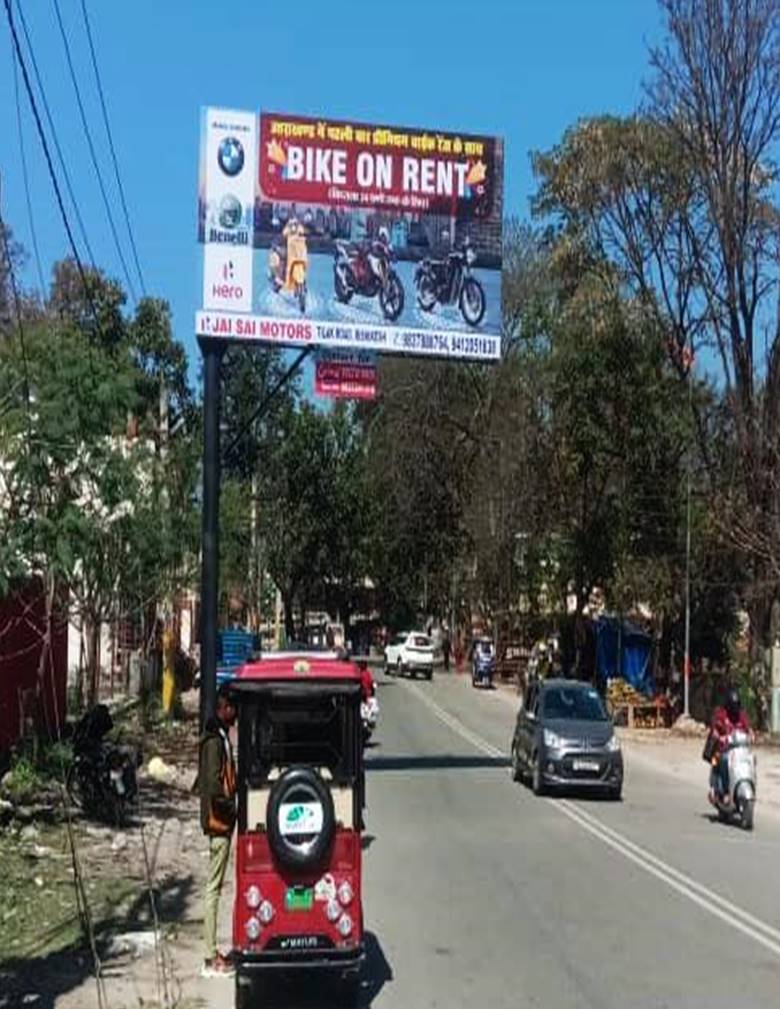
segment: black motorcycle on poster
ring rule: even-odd
[[[392,322],[398,319],[404,308],[404,289],[398,274],[392,266],[393,252],[387,229],[381,228],[377,239],[366,245],[357,245],[337,241],[334,263],[334,289],[337,300],[347,304],[355,294],[370,298],[377,296],[384,316]]]
[[[141,763],[141,752],[131,747],[118,745],[104,738],[114,725],[106,705],[98,704],[86,712],[77,724],[73,736],[73,749],[74,759],[67,776],[66,787],[69,796],[74,805],[89,815],[104,819],[119,827],[125,825],[128,805],[135,800],[137,793],[136,767]]]
[[[478,326],[485,315],[486,301],[483,287],[471,271],[478,257],[468,238],[459,249],[454,249],[443,259],[424,258],[415,272],[418,305],[423,311],[430,312],[439,304],[457,305],[466,323],[473,327]]]

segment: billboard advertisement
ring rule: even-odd
[[[203,336],[324,348],[490,361],[500,356],[503,183],[503,144],[501,138],[285,115],[208,108],[202,118],[198,234],[202,249],[202,302],[196,317],[196,332]]]

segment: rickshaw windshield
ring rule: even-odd
[[[241,728],[244,735],[242,755],[246,762],[246,774],[250,786],[261,785],[273,770],[300,764],[328,770],[336,783],[348,783],[356,773],[356,748],[350,707],[346,696],[314,696],[304,697],[272,698],[247,706]]]

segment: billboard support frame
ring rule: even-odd
[[[202,535],[201,603],[200,628],[200,717],[202,726],[215,715],[216,701],[219,547],[220,459],[221,365],[226,346],[218,340],[197,336],[204,362],[204,401]]]
[[[224,341],[198,335],[198,339],[204,362],[204,395],[202,545],[200,639],[200,719],[202,728],[215,713],[217,682],[217,651],[219,604],[219,570],[220,548],[219,521],[221,489],[221,448],[220,444],[222,379],[221,362],[228,345]],[[233,452],[243,436],[264,413],[278,394],[295,375],[314,348],[308,347],[302,350],[287,370],[264,398],[249,420],[230,443],[225,453],[226,459]]]

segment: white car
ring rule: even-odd
[[[431,638],[420,632],[412,631],[396,635],[386,647],[385,652],[385,672],[391,675],[401,675],[408,674],[412,676],[421,675],[430,680],[433,674],[434,658],[434,647]]]

